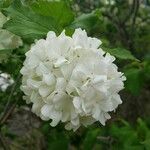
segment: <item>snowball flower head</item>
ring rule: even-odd
[[[64,31],[58,36],[52,31],[48,32],[46,39],[42,39],[36,42],[26,54],[26,59],[23,67],[21,70],[23,77],[21,89],[25,94],[24,98],[27,103],[32,103],[32,111],[37,115],[43,120],[51,120],[50,126],[56,126],[60,122],[66,123],[65,128],[69,130],[73,129],[74,131],[82,125],[87,126],[97,121],[98,121],[103,125],[105,125],[106,120],[110,118],[109,112],[115,110],[122,102],[118,93],[124,86],[123,82],[125,78],[121,72],[118,72],[118,67],[112,62],[116,59],[108,53],[105,53],[100,47],[101,42],[99,39],[95,38],[88,37],[86,31],[80,29],[76,29],[72,37],[66,36]]]

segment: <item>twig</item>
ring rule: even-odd
[[[5,150],[10,150],[10,149],[6,141],[4,136],[0,133],[0,141],[4,149]]]
[[[17,143],[12,142],[8,142],[15,147],[16,147],[16,149],[22,150],[26,150],[26,148],[16,144]]]
[[[123,22],[124,23],[128,21],[134,12],[136,3],[137,0],[133,0],[133,2],[129,12],[125,18]]]
[[[16,86],[21,76],[20,73],[17,77],[16,81],[12,87],[11,92],[8,99],[5,109],[5,111],[6,111],[10,103],[12,97],[15,91]]]
[[[108,137],[98,136],[97,139],[103,141],[110,141],[111,137],[109,135]]]
[[[0,121],[0,125],[2,126],[6,121],[12,113],[16,106],[16,102],[15,104],[13,104],[9,110],[4,114]]]
[[[128,48],[129,48],[133,47],[129,44],[129,36],[127,30],[126,32],[126,28],[124,23],[120,22],[120,20],[115,19],[115,18],[112,14],[106,13],[102,13],[104,17],[107,17],[114,25],[118,31],[119,34],[122,41],[122,43],[126,45],[127,43]]]
[[[21,76],[20,73],[17,78],[15,83],[13,85],[11,89],[10,95],[9,95],[7,103],[5,107],[2,115],[0,119],[0,125],[3,119],[4,118],[8,118],[4,116],[6,115],[9,114],[10,111],[8,109],[12,98],[15,91],[16,86]],[[16,105],[16,104],[15,103],[15,105]],[[13,107],[14,107],[14,106],[13,105]],[[12,109],[11,108],[11,110],[12,110]],[[8,110],[8,113],[7,112]]]
[[[133,19],[131,27],[131,32],[134,32],[134,27],[138,11],[139,5],[140,4],[139,0],[133,0],[132,6],[128,14],[125,18],[124,20],[119,19],[117,16],[113,15],[113,13],[108,13],[110,12],[104,13],[102,13],[104,17],[107,17],[114,25],[118,31],[120,38],[123,44],[124,45],[129,49],[133,51],[134,51],[134,43],[132,38],[130,34],[128,33],[126,23],[129,19],[129,17],[130,19],[132,15],[133,17]]]
[[[3,113],[0,119],[0,130],[1,132],[1,128],[4,123],[5,123],[8,118],[12,113],[16,106],[18,99],[16,100],[14,104],[9,108],[11,109],[8,109],[12,98],[15,91],[16,86],[20,78],[20,74],[19,74],[16,80],[16,81],[12,87],[8,100]],[[6,141],[4,135],[3,137],[2,133],[0,133],[0,141],[4,149],[5,150],[10,150],[9,146]]]
[[[135,10],[133,15],[132,28],[133,29],[136,21],[137,13],[138,15],[139,4],[140,4],[139,0],[137,0],[135,6]],[[133,30],[132,29],[132,31],[133,31]]]

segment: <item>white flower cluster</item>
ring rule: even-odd
[[[6,73],[2,73],[0,70],[0,91],[1,91],[5,92],[9,86],[13,84],[14,82],[14,81],[10,76],[10,75]]]
[[[88,37],[85,31],[86,30],[76,29],[72,37],[66,36],[64,31],[58,36],[52,31],[49,32],[46,39],[42,39],[36,42],[26,54],[26,59],[23,67],[21,71],[23,78],[21,89],[25,94],[24,98],[27,103],[33,103],[32,110],[35,114],[39,116],[44,120],[53,120],[50,124],[52,126],[56,126],[60,121],[66,123],[65,128],[69,130],[72,129],[75,131],[77,129],[82,125],[86,126],[98,121],[103,125],[105,125],[105,121],[110,118],[109,112],[115,110],[119,104],[123,103],[122,102],[118,93],[124,86],[123,82],[125,78],[122,73],[117,71],[117,66],[112,62],[116,59],[108,53],[105,53],[100,47],[101,41],[96,38]]]

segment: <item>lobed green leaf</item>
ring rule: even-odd
[[[126,59],[131,60],[138,61],[132,54],[130,51],[122,48],[116,48],[110,49],[112,48],[104,48],[105,51],[116,57],[120,59]]]
[[[24,39],[29,42],[33,42],[35,39],[44,38],[48,31],[52,30],[56,32],[58,31],[58,29],[56,23],[52,17],[48,17],[39,15],[34,13],[30,8],[23,5],[21,3],[19,0],[14,0],[13,4],[8,8],[4,10],[6,10],[6,12],[11,19],[4,24],[4,28],[10,31],[15,34],[20,36]]]

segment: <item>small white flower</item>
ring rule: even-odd
[[[103,125],[105,125],[106,120],[110,118],[109,112],[115,110],[122,102],[118,93],[118,92],[124,88],[123,82],[125,78],[121,72],[118,72],[117,67],[113,62],[116,59],[108,53],[104,54],[106,53],[100,48],[101,41],[95,38],[88,37],[85,31],[86,30],[76,29],[74,33],[71,37],[66,36],[64,30],[58,37],[54,32],[50,31],[47,35],[46,40],[42,39],[36,42],[26,54],[26,59],[23,67],[21,70],[23,77],[21,89],[25,94],[24,99],[29,103],[33,103],[32,111],[39,116],[44,120],[53,120],[50,124],[52,126],[56,126],[60,122],[65,122],[66,124],[65,129],[73,129],[74,131],[82,125],[86,126],[98,121]]]
[[[2,73],[0,70],[0,91],[1,91],[5,92],[9,86],[11,86],[14,82],[14,81],[9,74],[5,73]]]

